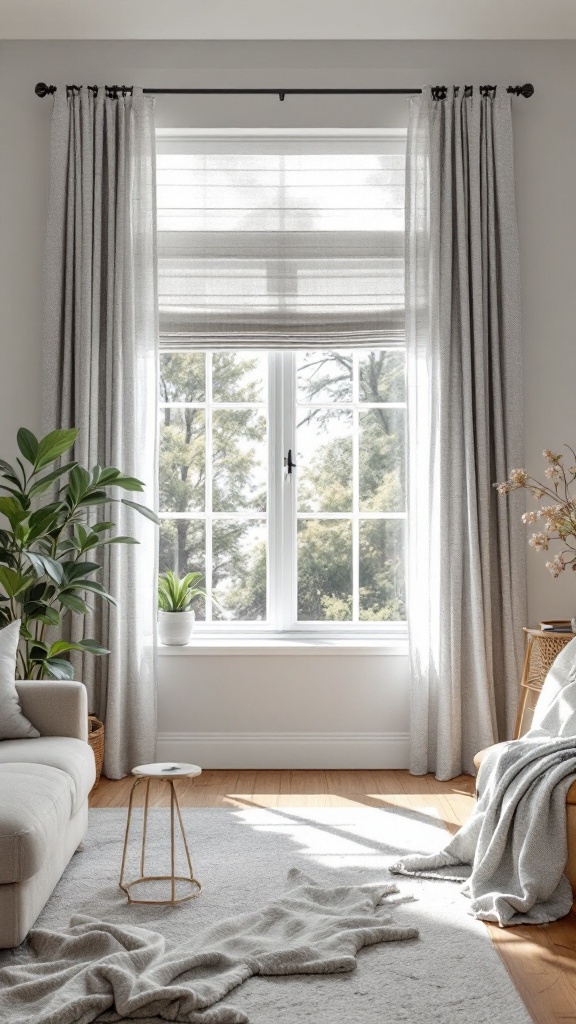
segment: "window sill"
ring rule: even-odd
[[[299,656],[408,656],[408,636],[397,635],[392,637],[359,636],[355,637],[327,637],[295,635],[291,636],[211,636],[206,634],[202,636],[195,635],[187,645],[177,646],[158,645],[158,652],[161,657],[174,656],[221,656],[225,657],[278,655]]]

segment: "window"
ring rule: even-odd
[[[167,138],[160,140],[158,163],[159,271],[161,345],[160,368],[160,568],[204,572],[208,599],[195,602],[196,616],[211,630],[381,631],[404,622],[405,463],[406,401],[403,332],[403,139]]]

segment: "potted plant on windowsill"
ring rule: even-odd
[[[161,643],[171,646],[182,646],[187,644],[191,635],[195,619],[195,613],[191,606],[194,599],[198,596],[205,596],[206,592],[204,588],[197,586],[204,576],[200,573],[196,572],[187,573],[181,581],[179,577],[173,570],[168,570],[159,576],[158,589],[158,597],[159,611],[158,615],[159,637]]]
[[[115,526],[106,507],[120,501],[158,524],[158,517],[147,507],[109,493],[113,488],[136,493],[144,489],[142,482],[124,474],[117,468],[96,466],[90,471],[73,460],[53,469],[55,463],[70,451],[79,433],[77,429],[55,430],[39,439],[27,428],[19,428],[16,441],[20,454],[14,465],[0,459],[0,515],[7,522],[0,527],[0,627],[18,619],[21,623],[16,675],[20,679],[72,679],[75,672],[68,655],[73,651],[102,656],[110,652],[94,639],[83,639],[75,643],[63,638],[71,615],[87,615],[90,610],[87,600],[90,594],[115,606],[115,600],[94,577],[102,567],[94,558],[97,551],[110,544],[134,544],[139,542],[130,536],[112,536]],[[98,507],[105,514],[95,522],[94,511]],[[96,730],[102,746],[102,733],[90,725],[90,737]]]

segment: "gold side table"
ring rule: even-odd
[[[127,820],[119,884],[127,896],[128,903],[155,904],[174,905],[194,898],[201,893],[201,884],[194,876],[192,863],[174,782],[177,778],[199,776],[202,770],[198,765],[174,762],[139,765],[132,769],[132,774],[136,776],[130,794]],[[150,787],[152,780],[159,780],[168,783],[170,790],[170,853],[171,873],[167,875],[145,875],[145,861]],[[143,823],[140,856],[140,876],[127,882],[125,876],[126,863],[129,846],[134,794],[141,783],[145,783],[145,797],[143,813]],[[133,887],[150,882],[170,882],[170,899],[140,899],[134,898],[131,891]],[[176,816],[178,821],[190,874],[184,875],[176,875]],[[176,893],[176,882],[188,885],[192,890],[179,897]]]
[[[572,631],[558,632],[523,627],[527,640],[525,659],[520,684],[520,693],[514,735],[513,739],[518,739],[530,728],[532,716],[545,679],[552,664],[560,652],[576,636]]]

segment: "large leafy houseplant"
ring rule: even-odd
[[[112,536],[116,524],[109,519],[92,523],[94,508],[120,502],[158,523],[157,515],[145,506],[110,493],[115,488],[131,492],[143,491],[143,482],[124,474],[117,468],[96,466],[90,471],[75,461],[53,467],[71,449],[79,433],[76,429],[56,430],[39,439],[27,428],[19,428],[16,441],[22,458],[16,457],[16,466],[0,459],[0,514],[8,523],[0,528],[0,626],[20,618],[21,622],[17,669],[17,678],[45,678],[68,679],[73,677],[73,668],[66,655],[75,650],[97,655],[110,653],[92,638],[73,643],[58,637],[65,614],[88,614],[87,596],[91,594],[114,605],[115,600],[94,577],[102,566],[93,560],[95,551],[111,544],[138,544],[131,536]]]

